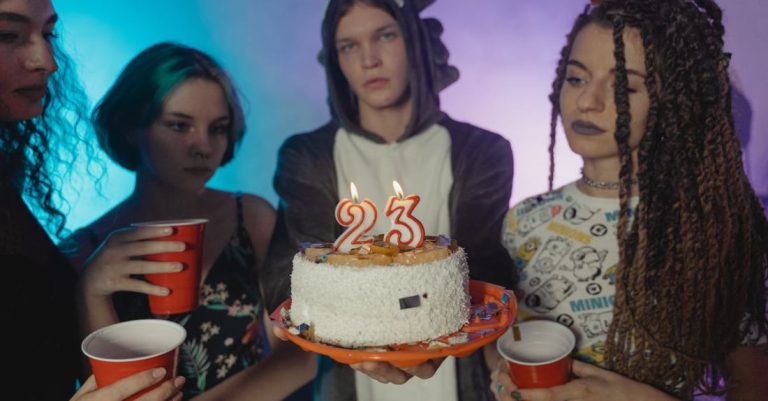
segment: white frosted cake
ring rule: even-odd
[[[465,252],[443,237],[431,237],[418,249],[403,250],[381,243],[354,250],[349,254],[333,253],[330,247],[317,246],[305,248],[294,257],[291,284],[292,305],[289,314],[291,324],[309,332],[315,341],[352,348],[391,345],[432,340],[455,332],[468,322],[470,305],[468,290],[468,270]]]

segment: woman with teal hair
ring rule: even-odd
[[[181,323],[187,329],[187,338],[181,349],[179,373],[186,377],[185,396],[234,400],[247,395],[261,399],[281,399],[312,378],[313,363],[301,363],[289,370],[293,363],[311,357],[289,343],[273,344],[269,363],[265,363],[268,337],[273,330],[262,330],[261,325],[268,321],[255,272],[264,259],[275,221],[275,213],[270,204],[256,195],[226,192],[208,188],[206,184],[219,167],[230,162],[245,132],[243,113],[236,89],[228,75],[215,60],[201,51],[173,43],[160,43],[143,51],[128,64],[95,109],[92,118],[100,146],[113,161],[136,174],[134,190],[129,196],[94,222],[74,233],[71,260],[81,273],[79,303],[82,313],[81,330],[84,334],[118,321],[152,317],[146,295],[166,295],[169,290],[133,277],[140,274],[175,271],[180,268],[176,263],[142,261],[141,256],[152,253],[147,245],[163,241],[146,241],[159,235],[134,228],[125,228],[136,222],[193,218],[208,219],[204,243],[199,306],[190,312],[162,317]],[[109,249],[91,260],[84,257],[100,245]],[[113,264],[122,264],[121,268],[108,268]]]

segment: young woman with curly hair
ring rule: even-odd
[[[509,210],[503,238],[519,269],[520,319],[551,318],[573,329],[577,338],[573,381],[550,389],[520,390],[510,381],[502,361],[492,376],[497,397],[503,400],[691,399],[703,394],[727,394],[729,399],[766,400],[768,395],[765,373],[768,368],[768,322],[766,318],[766,280],[768,276],[768,225],[759,202],[744,173],[739,144],[734,131],[728,70],[729,56],[723,49],[722,10],[711,0],[607,0],[579,15],[562,51],[550,99],[553,105],[550,154],[554,150],[555,127],[560,117],[570,148],[583,158],[583,178],[547,193],[526,200]]]
[[[59,207],[60,166],[70,166],[84,143],[79,124],[85,111],[84,96],[71,72],[71,63],[59,47],[56,38],[58,16],[49,0],[0,0],[0,264],[4,269],[4,318],[8,344],[6,356],[15,361],[12,372],[4,375],[4,381],[19,387],[14,398],[22,400],[62,400],[73,396],[72,401],[120,400],[161,381],[166,374],[158,370],[145,371],[97,390],[92,376],[73,397],[81,369],[75,300],[75,273],[57,249],[36,217],[41,217],[50,230],[61,236],[65,218]],[[170,379],[143,396],[142,401],[180,399],[183,380]],[[41,362],[45,364],[45,375],[31,373],[40,371]],[[38,216],[33,215],[28,204],[40,210]]]

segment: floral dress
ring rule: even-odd
[[[184,326],[187,331],[187,337],[180,350],[179,373],[188,379],[184,387],[185,398],[196,395],[217,384],[232,375],[260,361],[265,351],[260,333],[260,327],[263,308],[256,283],[251,280],[248,267],[253,265],[255,258],[250,239],[246,230],[239,223],[238,231],[227,244],[212,268],[201,289],[199,307],[195,310],[187,313],[171,316],[170,319]]]
[[[187,379],[184,388],[184,400],[201,393],[242,370],[259,362],[265,355],[266,351],[262,328],[263,304],[257,280],[251,269],[256,265],[256,257],[249,234],[243,225],[241,195],[236,197],[237,213],[237,228],[212,267],[201,288],[198,308],[190,312],[166,317],[186,327],[187,337],[180,350],[178,373]],[[155,317],[150,313],[146,295],[138,293],[120,292],[113,296],[115,308],[121,321]],[[98,245],[97,237],[92,233],[86,233]]]

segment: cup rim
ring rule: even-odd
[[[201,224],[205,224],[209,222],[209,220],[204,218],[195,218],[191,219],[186,219],[164,220],[151,221],[131,223],[131,227],[158,227],[181,226],[194,225]]]
[[[81,343],[81,351],[89,358],[105,362],[135,362],[150,359],[167,353],[179,347],[186,339],[187,332],[184,327],[175,322],[158,319],[140,319],[121,322],[109,325],[96,330],[89,334]],[[106,358],[93,355],[87,351],[87,346],[99,335],[106,329],[112,329],[120,326],[142,324],[149,323],[156,324],[165,325],[177,330],[182,334],[179,340],[176,344],[164,351],[139,357],[131,358]]]
[[[557,322],[548,320],[529,320],[510,325],[509,329],[500,337],[496,343],[497,352],[506,360],[519,365],[530,366],[540,366],[550,364],[565,358],[571,356],[576,344],[575,335],[569,328]],[[569,351],[556,357],[543,361],[532,362],[522,361],[513,357],[509,356],[502,351],[502,343],[510,337],[512,336],[512,326],[526,325],[530,326],[537,325],[544,325],[548,326],[548,330],[555,330],[564,333],[568,339],[569,347]]]

